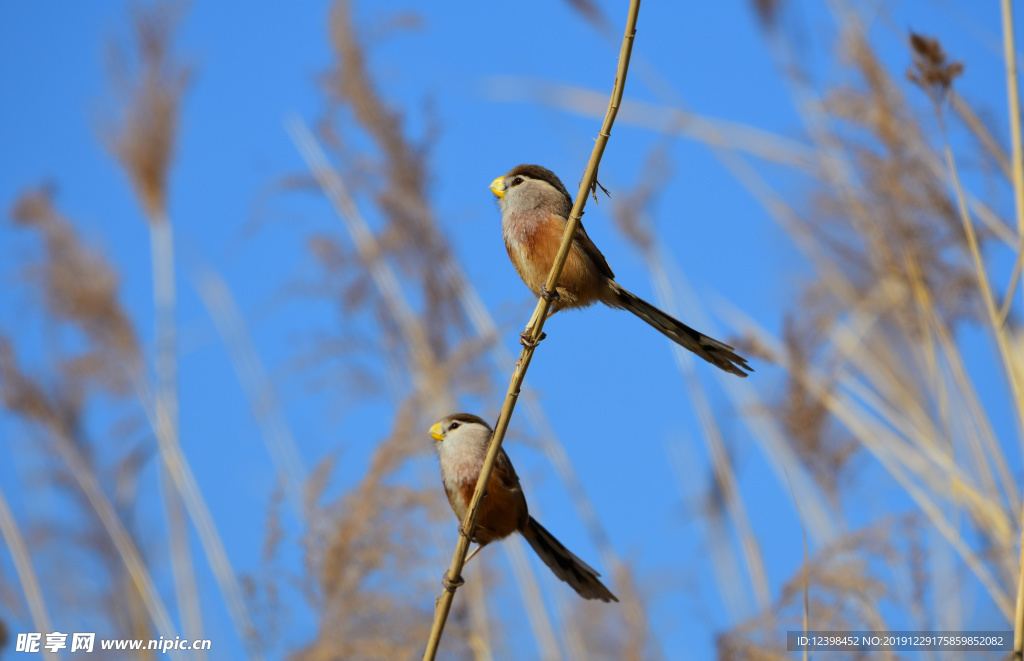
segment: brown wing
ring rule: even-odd
[[[574,239],[574,244],[589,258],[602,274],[609,279],[614,279],[614,274],[603,255],[588,235],[581,221],[577,228]]]
[[[516,473],[506,453],[502,450],[497,457],[495,465],[487,484],[486,495],[481,504],[473,540],[483,545],[505,537],[527,525],[529,518],[526,502]],[[476,485],[476,481],[465,481],[460,484],[458,493],[448,492],[449,500],[458,519],[464,519]]]
[[[498,456],[487,486],[486,496],[482,501],[475,534],[475,541],[484,544],[503,538],[525,526],[529,519],[526,501],[514,469],[505,452],[501,451]],[[476,483],[467,483],[462,484],[462,495],[468,505]]]

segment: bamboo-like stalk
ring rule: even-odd
[[[397,321],[404,340],[408,345],[414,357],[412,380],[416,390],[433,401],[438,415],[449,414],[456,400],[448,389],[437,390],[438,359],[427,340],[422,323],[417,318],[409,302],[403,294],[397,274],[385,260],[380,259],[381,247],[355,202],[341,176],[330,167],[326,155],[308,126],[299,117],[291,117],[286,124],[289,133],[311,172],[335,209],[367,267],[391,317]],[[545,658],[554,658],[558,652],[557,644],[552,648],[550,642],[554,640],[552,626],[539,591],[529,587],[538,585],[529,562],[517,562],[510,547],[505,546],[505,550],[527,609],[531,626]],[[485,337],[494,333],[480,334]]]
[[[525,409],[525,415],[537,435],[547,459],[554,468],[601,560],[610,571],[615,584],[624,564],[611,542],[606,530],[597,514],[565,449],[552,426],[536,393],[524,384],[519,398]],[[497,332],[497,327],[477,292],[454,260],[448,260],[444,267],[451,281],[455,283],[462,306],[480,338],[484,339],[494,337]],[[629,599],[621,605],[627,612],[627,619],[634,621],[646,621],[647,617],[640,603]],[[512,362],[512,356],[503,343],[495,343],[491,351],[493,359],[497,365],[505,365]],[[572,647],[567,643],[567,652],[572,659]],[[649,632],[653,642],[658,642],[653,632]],[[653,658],[663,658],[663,654],[659,651]],[[567,640],[572,637],[572,632],[565,632]]]
[[[484,491],[494,466],[523,382],[537,344],[541,339],[544,324],[552,301],[540,296],[526,331],[528,336],[513,374],[466,517],[460,528],[460,537],[449,569],[446,574],[445,587],[435,608],[435,615],[423,660],[430,661],[434,660],[457,587],[461,572],[474,530]],[[566,261],[588,197],[597,179],[598,168],[622,99],[636,30],[640,0],[631,0],[613,90],[603,125],[596,140],[550,273],[546,282],[547,291],[555,291]]]
[[[23,537],[9,508],[2,489],[0,489],[0,532],[11,555],[29,610],[33,624],[38,632],[49,632],[53,630],[35,571],[32,565],[29,553]],[[59,655],[44,648],[42,653],[50,661],[59,661]]]
[[[1011,135],[1011,162],[1012,180],[1015,198],[1015,208],[1018,233],[1022,235],[1018,255],[1024,255],[1024,153],[1021,142],[1022,138],[1019,91],[1018,86],[1012,0],[1001,0],[1001,10],[1003,27],[1004,57],[1006,68],[1008,105]]]
[[[417,332],[413,329],[419,324],[401,293],[397,278],[387,263],[377,259],[381,248],[359,211],[341,175],[329,166],[326,155],[308,126],[298,116],[286,120],[286,127],[310,170],[338,213],[365,263],[372,264],[371,274],[392,315],[397,319],[407,341],[418,347]],[[564,486],[602,561],[614,577],[623,564],[589,499],[564,447],[551,425],[537,395],[525,384],[520,394],[520,400],[526,408],[526,415],[539,439],[545,454]],[[458,262],[448,256],[440,266],[446,280],[452,282],[464,312],[469,319],[478,337],[489,341],[498,333],[497,325]],[[491,349],[492,358],[497,365],[506,365],[512,361],[512,354],[500,343],[494,343]],[[647,619],[637,603],[627,603],[623,605],[633,620]],[[541,628],[550,626],[535,620],[531,614],[531,624],[537,623],[535,630],[538,641],[544,637]],[[535,581],[529,573],[530,564],[518,565],[512,562],[514,570],[518,567],[525,571],[524,580]],[[523,599],[529,603],[529,593],[522,587]]]

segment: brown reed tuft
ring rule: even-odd
[[[963,73],[964,65],[959,62],[947,62],[947,57],[938,40],[911,32],[909,36],[909,41],[913,55],[913,65],[907,72],[908,79],[926,91],[934,101],[941,101],[947,96],[952,87],[953,81]]]
[[[135,506],[135,482],[151,450],[135,440],[136,414],[121,411],[118,423],[100,440],[95,440],[84,422],[93,400],[103,391],[114,394],[121,404],[130,404],[126,397],[134,371],[138,369],[138,342],[132,324],[118,300],[118,278],[112,267],[98,254],[82,245],[70,221],[54,208],[50,187],[41,187],[21,195],[10,212],[14,222],[38,234],[44,246],[40,259],[23,264],[24,284],[30,287],[42,303],[43,323],[60,337],[73,330],[74,341],[54,342],[49,348],[48,363],[29,370],[20,366],[14,342],[0,335],[0,402],[10,415],[21,420],[34,442],[35,459],[44,468],[25,486],[31,493],[45,492],[70,506],[64,512],[79,515],[69,520],[43,517],[29,524],[33,555],[48,572],[65,576],[62,591],[54,585],[44,585],[44,593],[55,598],[57,614],[86,613],[101,631],[125,637],[151,638],[153,630],[144,601],[97,509],[96,496],[84,485],[102,483],[111,485],[113,505],[127,516]],[[90,581],[65,571],[68,566],[94,566]]]
[[[429,115],[425,134],[416,143],[406,136],[402,113],[390,107],[381,96],[367,69],[368,55],[361,34],[352,21],[351,2],[339,0],[332,5],[329,22],[329,37],[335,53],[336,65],[324,78],[324,88],[334,112],[346,109],[356,124],[374,142],[374,154],[361,154],[355,158],[358,168],[353,176],[373,199],[385,222],[379,233],[379,243],[388,258],[408,275],[419,277],[422,297],[426,303],[422,308],[424,328],[433,351],[444,355],[446,342],[444,329],[451,326],[462,329],[465,323],[453,286],[446,271],[437,267],[449,257],[450,249],[432,212],[428,182],[430,148],[438,133]],[[335,122],[326,134],[343,137],[348,129],[344,122]]]
[[[55,209],[50,188],[41,187],[20,195],[10,214],[15,222],[39,233],[45,247],[45,258],[39,263],[27,267],[24,277],[36,287],[50,314],[55,319],[71,323],[81,330],[88,341],[88,349],[65,363],[64,368],[71,376],[97,380],[122,394],[127,387],[139,350],[134,328],[117,299],[118,283],[117,275],[104,259],[81,244],[70,222]]]
[[[115,90],[121,97],[122,117],[107,132],[108,147],[121,163],[130,178],[149,221],[158,222],[165,217],[167,206],[168,175],[177,139],[179,108],[182,96],[191,76],[190,68],[177,64],[171,54],[174,32],[183,8],[181,3],[161,3],[145,9],[135,9],[132,13],[134,45],[130,56],[123,47],[112,51],[110,65]]]

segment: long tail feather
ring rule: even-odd
[[[606,602],[618,600],[599,579],[600,574],[572,553],[534,519],[531,517],[522,533],[536,553],[558,578],[567,583],[584,599],[597,599]]]
[[[709,337],[689,327],[623,288],[614,281],[610,281],[613,299],[605,301],[610,305],[630,311],[673,341],[723,370],[741,377],[746,377],[748,372],[753,371],[745,359],[734,352],[733,347]]]

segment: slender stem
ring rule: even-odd
[[[944,140],[944,152],[959,211],[974,264],[981,297],[994,335],[1013,395],[1019,430],[1024,434],[1024,404],[1017,366],[1011,352],[1006,334],[1001,327],[985,265],[981,255],[979,243],[969,214],[955,161],[940,114],[939,118]]]
[[[1008,106],[1011,132],[1011,162],[1012,180],[1015,196],[1015,209],[1018,233],[1022,234],[1019,254],[1024,254],[1024,154],[1021,143],[1022,137],[1021,129],[1020,104],[1017,74],[1015,40],[1014,36],[1012,0],[1001,0],[1004,43],[1004,55],[1007,77]]]
[[[527,328],[529,339],[525,344],[515,368],[466,517],[460,528],[460,536],[447,576],[454,581],[458,581],[475,527],[485,487],[490,477],[537,343],[540,338],[552,302],[540,296]],[[598,168],[622,99],[636,29],[640,0],[631,0],[612,94],[602,127],[595,144],[563,235],[561,244],[546,283],[547,291],[555,291],[565,263],[588,196],[597,179]],[[457,586],[447,581],[445,588],[437,602],[434,619],[423,660],[434,661]]]
[[[155,406],[159,416],[168,420],[167,433],[178,442],[178,399],[175,258],[172,227],[165,214],[149,218],[153,280],[153,296],[155,312]],[[183,632],[192,639],[203,638],[202,617],[186,519],[181,496],[175,487],[168,464],[164,463],[161,469],[161,489],[167,522],[171,564]],[[199,652],[200,658],[205,658],[205,652]]]
[[[414,355],[412,377],[417,392],[431,393],[431,410],[451,411],[456,396],[449,388],[436,389],[436,379],[430,378],[438,370],[439,358],[427,341],[423,324],[417,318],[400,285],[397,273],[381,256],[383,249],[352,197],[341,175],[330,166],[326,154],[307,125],[299,117],[291,117],[285,125],[308,167],[336,211],[368,269],[391,317],[397,321],[405,341]],[[531,626],[541,647],[541,656],[546,659],[558,657],[557,641],[538,589],[528,589],[537,582],[524,553],[520,563],[515,545],[506,545],[505,550],[509,557],[515,577],[527,606]],[[490,655],[489,637],[486,631],[486,619],[486,604],[475,599],[484,594],[478,583],[470,593],[472,616],[471,646],[478,655]],[[449,262],[444,267],[445,277],[461,283],[464,279],[461,274],[453,278],[453,265]],[[484,338],[493,337],[495,325],[490,321],[490,330],[478,333]]]
[[[211,569],[223,594],[227,608],[240,639],[245,643],[251,640],[254,630],[239,581],[230,563],[222,540],[182,449],[178,438],[176,420],[177,407],[175,397],[173,406],[168,406],[159,389],[154,394],[144,378],[144,370],[138,366],[134,385],[156,438],[164,466],[184,504],[198,534]],[[157,315],[167,320],[167,297],[175,291],[166,281],[173,276],[173,268],[155,263],[155,296],[162,301],[156,308],[165,310]],[[146,218],[156,235],[156,241],[165,242],[170,246],[170,220],[163,211],[156,211]],[[166,247],[155,251],[154,260],[173,260],[173,252]],[[247,645],[247,658],[263,660],[263,651],[253,645]],[[174,347],[168,340],[174,341],[173,329],[168,336],[165,328],[158,342]],[[192,597],[186,591],[185,600],[194,599],[198,592],[192,589]],[[161,373],[166,377],[167,372],[158,368],[158,389]],[[197,658],[206,658],[203,653]],[[176,552],[172,541],[172,552]]]
[[[166,639],[174,637],[177,633],[139,551],[112,504],[104,492],[94,471],[79,451],[78,446],[64,432],[57,430],[55,445],[67,467],[108,533],[120,556],[157,632]],[[183,659],[183,653],[172,649],[169,653],[177,659]]]
[[[1018,580],[1017,594],[1014,625],[1015,623],[1014,636],[1014,650],[1013,657],[1014,661],[1022,661],[1024,658],[1024,532],[1022,532],[1021,551]]]
[[[44,601],[36,573],[32,565],[30,554],[8,505],[2,489],[0,489],[0,534],[10,552],[29,610],[33,624],[38,632],[54,632]],[[60,657],[56,653],[44,648],[42,652],[48,661],[59,661]]]

